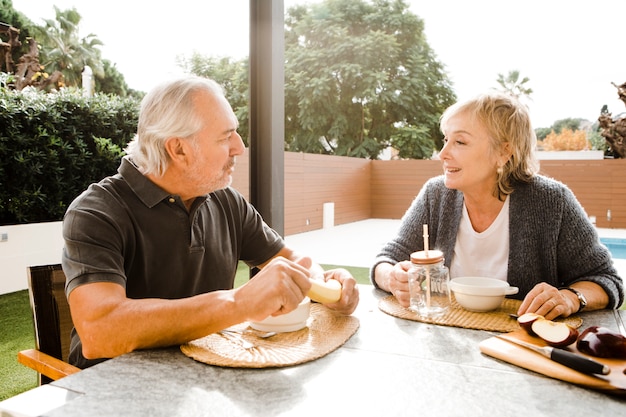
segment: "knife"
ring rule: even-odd
[[[606,365],[572,352],[567,351],[563,349],[555,348],[549,346],[541,347],[519,340],[513,338],[509,338],[501,335],[496,335],[497,338],[519,345],[536,352],[554,361],[577,371],[587,374],[595,374],[606,375],[610,373],[610,368]]]

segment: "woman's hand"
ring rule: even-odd
[[[516,314],[521,315],[527,313],[535,313],[543,316],[547,319],[551,320],[557,317],[567,317],[577,312],[579,307],[564,291],[560,291],[556,288],[544,282],[538,284],[527,294]]]
[[[410,302],[410,298],[408,276],[408,271],[411,266],[411,261],[401,261],[394,265],[386,263],[382,263],[377,266],[375,272],[375,279],[380,288],[391,293],[403,307],[409,307]]]
[[[577,297],[573,292],[564,289],[560,290],[546,283],[539,283],[527,294],[518,311],[518,315],[528,312],[532,312],[542,315],[548,319],[552,319],[556,317],[567,317],[578,312],[580,308],[580,303]],[[587,304],[584,311],[591,311],[606,308],[609,302],[609,298],[607,294],[601,286],[591,281],[577,281],[572,287],[584,294]]]

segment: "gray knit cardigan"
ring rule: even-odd
[[[516,184],[514,192],[510,195],[508,281],[511,285],[519,287],[519,292],[514,298],[522,299],[538,282],[545,282],[557,288],[570,285],[578,281],[591,281],[601,286],[609,296],[608,308],[618,308],[624,301],[624,284],[613,265],[610,253],[606,247],[600,243],[597,232],[572,192],[563,183],[537,174],[530,183]],[[403,260],[409,260],[412,252],[423,250],[423,224],[428,224],[430,249],[437,249],[443,251],[446,265],[450,266],[463,207],[463,196],[461,192],[445,187],[442,175],[429,180],[423,187],[403,217],[397,236],[385,245],[377,256],[370,272],[370,279],[374,286],[373,272],[378,263],[387,262],[393,264]]]

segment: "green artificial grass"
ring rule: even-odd
[[[0,345],[0,401],[13,396],[37,386],[37,373],[29,368],[17,363],[17,353],[21,350],[35,347],[34,330],[28,292],[24,290],[0,296],[0,334],[2,338]],[[344,268],[350,271],[360,284],[369,284],[368,268],[348,267],[329,265],[323,265],[324,269]],[[249,279],[249,269],[244,263],[240,262],[236,275],[235,286],[240,286]]]
[[[35,387],[37,383],[37,373],[17,362],[17,353],[21,350],[35,347],[34,330],[29,300],[28,292],[24,290],[0,296],[0,334],[2,338],[0,342],[0,401],[8,398]]]
[[[369,268],[359,267],[344,266],[334,265],[320,265],[326,270],[339,268],[343,268],[349,271],[359,284],[370,284],[369,275]],[[234,286],[238,287],[244,283],[249,280],[249,270],[246,264],[240,261],[238,268]]]

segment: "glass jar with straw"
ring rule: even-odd
[[[415,252],[411,254],[411,259],[412,265],[408,272],[409,277],[410,304],[409,308],[420,316],[429,317],[440,317],[448,310],[451,304],[451,298],[449,286],[449,273],[448,269],[444,264],[444,260],[443,253],[438,250],[429,250],[428,233],[428,225],[423,225],[424,251]]]

